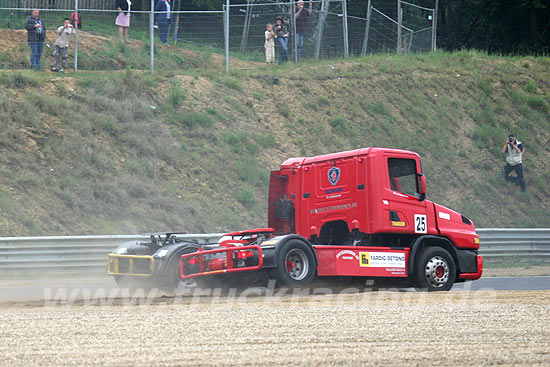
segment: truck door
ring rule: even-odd
[[[433,226],[433,223],[429,224],[426,212],[426,201],[421,198],[418,179],[421,169],[419,160],[412,158],[406,158],[388,157],[387,163],[388,167],[389,193],[388,194],[390,210],[390,224],[392,231],[397,233],[424,234],[428,233],[428,225]]]

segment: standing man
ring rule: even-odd
[[[309,0],[309,5],[307,10],[304,10],[304,0],[299,0],[297,3],[297,8],[295,14],[296,35],[297,57],[298,61],[300,59],[303,46],[304,38],[307,28],[307,17],[311,15],[312,11],[312,0]]]
[[[39,10],[33,10],[31,16],[27,17],[25,27],[27,31],[27,39],[29,46],[31,49],[30,65],[30,69],[40,71],[41,69],[41,56],[43,51],[43,47],[46,34],[46,29],[45,25],[43,21],[39,16]]]
[[[514,134],[509,134],[508,139],[503,148],[503,153],[507,153],[506,162],[504,169],[504,174],[506,181],[514,181],[518,183],[522,191],[525,192],[526,188],[525,182],[523,174],[522,157],[523,146],[522,142],[517,140]],[[509,175],[512,171],[516,172],[517,177],[510,177]]]
[[[157,15],[157,24],[159,28],[159,36],[161,41],[163,45],[168,46],[167,37],[169,26],[171,22],[171,5],[169,0],[159,0],[155,8],[155,12],[162,12]]]
[[[57,34],[58,36],[55,42],[55,49],[53,54],[54,62],[53,66],[51,69],[52,72],[59,72],[63,73],[66,67],[68,55],[69,40],[69,36],[74,33],[74,29],[72,25],[69,18],[64,18],[64,25],[59,27],[57,30]],[[60,66],[60,68],[57,67]]]

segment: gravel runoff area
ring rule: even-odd
[[[277,289],[274,294],[263,296],[242,294],[235,297],[227,296],[159,298],[154,299],[98,300],[73,304],[50,302],[44,304],[4,304],[0,306],[0,366],[42,366],[215,365],[344,365],[473,366],[488,365],[511,366],[550,366],[550,291],[493,291],[433,293],[386,291],[351,294],[329,294],[291,295]]]

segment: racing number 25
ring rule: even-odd
[[[427,233],[427,222],[426,215],[416,214],[414,215],[415,225],[415,233]]]

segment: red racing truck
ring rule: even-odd
[[[479,239],[472,221],[463,215],[426,199],[426,184],[419,155],[413,152],[395,149],[372,147],[306,158],[292,158],[284,162],[279,170],[271,172],[268,203],[268,227],[229,233],[214,243],[201,243],[180,239],[177,233],[154,234],[149,242],[133,242],[122,245],[109,255],[108,271],[122,285],[131,280],[141,279],[141,286],[175,288],[181,281],[210,287],[215,281],[227,285],[259,284],[274,278],[279,285],[292,286],[306,286],[316,279],[327,277],[358,277],[362,279],[401,279],[402,283],[431,291],[447,291],[456,282],[481,278],[483,265],[482,258],[478,253]]]

